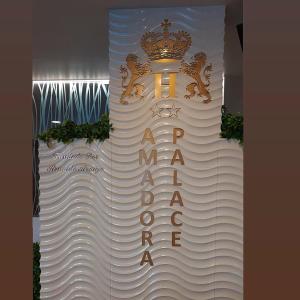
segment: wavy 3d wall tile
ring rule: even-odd
[[[44,144],[40,144],[39,155],[40,159],[41,251],[41,270],[41,299],[121,299],[144,300],[165,299],[188,300],[231,299],[239,300],[243,298],[243,159],[242,148],[236,143],[219,138],[221,120],[224,28],[224,6],[211,6],[206,7],[115,10],[110,11],[109,47],[110,61],[110,117],[115,129],[105,143],[88,145],[83,141],[77,141],[69,145],[56,144],[51,150]]]

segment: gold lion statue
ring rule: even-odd
[[[194,61],[189,64],[182,61],[180,71],[189,76],[193,78],[195,81],[191,83],[186,86],[186,91],[190,93],[185,95],[185,98],[188,99],[196,95],[196,88],[198,91],[197,95],[201,97],[205,97],[203,103],[208,103],[211,101],[211,97],[210,93],[207,88],[210,84],[210,73],[212,69],[212,65],[210,64],[205,67],[207,58],[205,53],[200,52],[191,57]],[[203,71],[203,75],[207,83],[204,83],[201,78],[202,69]]]
[[[149,63],[145,62],[147,63],[142,64],[138,62],[138,56],[129,53],[126,59],[127,67],[126,67],[122,65],[121,64],[120,71],[122,75],[122,84],[123,90],[122,94],[120,98],[120,103],[123,104],[128,104],[128,100],[125,100],[126,98],[131,97],[135,95],[141,99],[144,98],[142,94],[144,90],[144,85],[135,81],[140,78],[146,74],[150,72],[150,67]],[[129,69],[131,76],[128,83],[126,84],[127,79],[129,75],[128,70]]]

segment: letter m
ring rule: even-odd
[[[148,158],[144,150],[142,149],[140,150],[139,151],[139,164],[142,165],[143,161],[144,158],[146,165],[149,165],[153,159],[153,164],[156,165],[157,163],[157,151],[156,149],[152,149],[149,157]]]

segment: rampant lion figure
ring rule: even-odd
[[[198,90],[198,96],[207,98],[202,102],[207,103],[211,101],[211,97],[210,93],[207,88],[210,84],[210,73],[212,69],[212,65],[210,64],[205,67],[207,58],[205,53],[201,52],[196,54],[191,58],[195,60],[189,64],[182,61],[180,71],[189,76],[193,78],[196,81],[187,85],[186,91],[190,93],[185,95],[186,100],[196,95],[196,87]],[[203,69],[203,75],[207,83],[204,83],[201,78],[201,73]]]
[[[138,62],[138,56],[129,53],[126,59],[127,67],[126,67],[122,65],[121,64],[120,71],[122,75],[122,84],[123,90],[122,94],[120,98],[120,103],[123,104],[128,104],[128,101],[124,99],[127,97],[131,97],[134,95],[140,98],[141,99],[143,98],[142,94],[144,90],[144,86],[140,83],[136,83],[136,80],[141,77],[150,72],[150,67],[149,63],[145,62],[147,63],[142,64]],[[129,75],[128,73],[128,69],[130,70],[131,76],[129,81],[128,84],[125,84],[127,79]]]

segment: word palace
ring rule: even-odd
[[[153,246],[152,237],[152,232],[146,228],[153,224],[155,220],[153,212],[147,209],[140,214],[140,222],[145,228],[142,232],[142,246],[148,245]],[[177,229],[183,224],[177,220],[177,215],[182,215],[182,212],[179,210],[172,213],[170,217],[170,222],[177,230],[171,231],[171,243],[172,247],[180,247],[180,236],[181,232]],[[157,151],[154,147],[151,151],[148,157],[144,149],[139,150],[139,165],[143,165],[144,162],[147,165],[157,165]],[[142,207],[149,207],[154,201],[154,194],[150,191],[143,190],[141,197],[141,203]],[[182,207],[184,206],[180,192],[175,190],[170,200],[170,207],[177,206]],[[184,165],[184,160],[180,149],[176,149],[169,164],[172,165],[179,164]],[[149,143],[155,145],[156,143],[150,128],[146,128],[142,139],[141,144]],[[154,187],[154,182],[150,170],[146,170],[142,178],[141,185],[144,186],[147,182]],[[180,128],[173,128],[173,144],[177,144],[177,139],[184,137],[184,130]],[[140,264],[141,265],[148,263],[153,267],[153,261],[149,251],[144,251]],[[177,187],[182,186],[182,183],[178,182],[177,174],[177,170],[173,169],[173,186]]]

